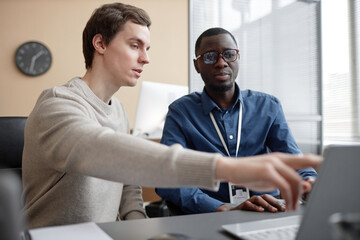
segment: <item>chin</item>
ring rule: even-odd
[[[135,80],[129,81],[125,84],[123,86],[131,87],[135,87],[137,84],[137,79]]]
[[[212,85],[208,86],[214,91],[219,92],[225,92],[231,90],[234,86],[234,84],[232,83],[230,84],[218,85],[214,86],[216,85]]]

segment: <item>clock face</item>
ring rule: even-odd
[[[42,74],[46,72],[50,68],[52,61],[51,54],[49,50],[46,46],[39,42],[30,41],[23,44],[17,49],[15,56],[15,60],[16,64],[20,71],[27,75],[32,76],[37,76]]]

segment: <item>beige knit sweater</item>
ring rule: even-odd
[[[114,96],[111,100],[110,104],[106,104],[93,93],[86,83],[79,78],[74,78],[65,85],[45,90],[40,96],[34,108],[27,121],[25,129],[25,141],[23,155],[23,181],[25,202],[24,213],[27,219],[29,228],[85,222],[91,221],[98,222],[115,221],[117,217],[123,220],[141,218],[146,216],[142,206],[141,189],[138,185],[157,187],[197,186],[217,190],[218,182],[214,180],[215,164],[218,154],[202,153],[184,149],[178,145],[170,147],[135,137],[129,135],[129,124],[122,104]]]

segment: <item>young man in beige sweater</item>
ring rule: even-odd
[[[278,153],[244,158],[227,158],[217,154],[203,153],[185,149],[178,145],[169,147],[129,135],[129,125],[123,106],[113,95],[122,86],[135,86],[142,73],[144,65],[149,63],[147,52],[150,47],[150,18],[144,10],[132,6],[118,3],[104,5],[94,11],[83,32],[83,50],[87,71],[83,77],[76,77],[64,85],[43,91],[27,121],[25,129],[25,142],[23,154],[23,179],[25,202],[24,214],[28,220],[29,228],[85,222],[91,221],[96,222],[147,218],[142,205],[141,188],[135,185],[162,187],[196,186],[216,190],[220,181],[229,181],[259,190],[280,189],[283,193],[289,209],[295,209],[297,200],[303,190],[309,190],[310,185],[302,181],[300,176],[293,170],[309,166],[316,167],[322,162],[320,157],[308,155],[302,157]]]

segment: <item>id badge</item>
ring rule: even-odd
[[[233,185],[235,184],[229,183],[229,187],[230,203],[238,205],[249,199],[250,195],[249,193],[249,189],[244,187]]]

